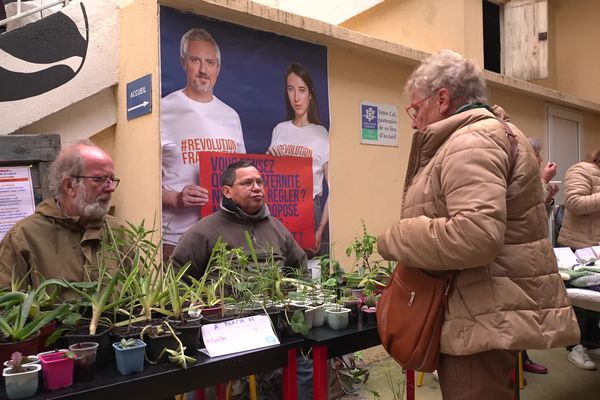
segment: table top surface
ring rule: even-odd
[[[288,349],[314,346],[327,347],[328,358],[349,353],[380,344],[376,324],[353,324],[342,330],[333,330],[327,327],[314,328],[304,337],[299,336],[282,338],[279,345],[212,358],[199,351],[196,363],[188,365],[187,369],[168,363],[153,365],[146,363],[144,371],[124,376],[120,375],[113,364],[95,373],[93,380],[86,382],[76,382],[70,387],[53,391],[49,391],[42,387],[38,388],[38,394],[29,398],[35,400],[58,399],[64,398],[88,400],[93,399],[126,398],[163,399],[177,393],[181,393],[216,384],[255,373],[268,371],[287,365]],[[0,393],[4,393],[3,380],[0,384]]]
[[[194,390],[201,387],[210,386],[254,373],[282,367],[287,363],[287,353],[290,348],[297,348],[304,342],[301,337],[283,338],[281,344],[264,348],[211,358],[198,351],[197,363],[189,364],[187,370],[168,362],[150,366],[147,362],[144,371],[124,376],[119,374],[113,364],[95,373],[93,380],[86,382],[76,382],[70,387],[53,391],[40,387],[36,395],[28,398],[37,400],[66,398],[73,399],[87,399],[132,398],[159,399],[171,396],[175,393],[179,393]],[[1,392],[4,393],[3,382]]]

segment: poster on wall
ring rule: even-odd
[[[0,167],[0,240],[2,240],[10,228],[17,222],[23,218],[32,214],[35,210],[35,203],[30,170],[30,166],[17,166],[13,167]]]
[[[265,196],[271,215],[283,222],[294,237],[303,248],[312,248],[314,244],[314,218],[303,218],[307,215],[312,216],[314,212],[312,198],[312,160],[307,157],[276,157],[267,155],[207,152],[203,152],[200,157],[200,164],[204,167],[200,169],[200,185],[208,189],[211,194],[206,205],[201,210],[201,215],[204,217],[218,210],[222,194],[220,188],[220,178],[222,170],[231,163],[242,160],[247,160],[254,163],[261,175],[264,187]]]
[[[200,207],[177,208],[163,200],[163,227],[165,231],[165,242],[175,244],[182,233],[200,218],[217,209],[213,200],[219,198],[217,176],[225,166],[215,169],[210,163],[210,152],[261,155],[253,161],[274,161],[282,170],[274,174],[303,176],[293,189],[305,196],[291,196],[282,201],[269,197],[268,190],[279,190],[277,181],[265,189],[268,205],[272,214],[280,219],[306,249],[320,250],[312,247],[321,241],[323,253],[328,241],[328,212],[322,213],[328,202],[327,172],[329,157],[329,113],[326,47],[205,17],[162,6],[160,10],[161,86],[160,120],[163,168],[162,179],[163,199],[168,199],[170,194],[195,190],[199,193],[206,191],[210,204]],[[299,214],[293,218],[284,218],[283,209],[294,209]],[[323,237],[314,235],[318,226],[326,226]],[[311,179],[306,179],[306,169],[312,171]]]

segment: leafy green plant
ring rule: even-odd
[[[304,313],[300,310],[295,310],[290,321],[288,321],[292,330],[297,333],[304,335],[307,335],[309,331],[309,327],[305,320]],[[286,317],[287,319],[287,314]]]
[[[362,236],[355,238],[346,250],[346,254],[349,258],[354,253],[354,262],[353,271],[345,274],[345,278],[348,280],[349,286],[373,290],[377,288],[384,288],[386,285],[384,281],[390,278],[393,268],[394,262],[386,262],[382,260],[373,260],[372,257],[376,250],[377,237],[368,233],[364,220],[361,220],[362,228]]]
[[[105,312],[110,312],[132,301],[135,296],[130,289],[134,287],[137,275],[131,272],[139,271],[135,262],[137,253],[133,250],[136,244],[129,241],[127,234],[128,229],[120,229],[115,232],[107,224],[107,228],[103,235],[100,250],[97,255],[97,267],[92,270],[86,267],[87,282],[66,282],[70,289],[87,302],[92,309],[92,315],[89,325],[89,335],[95,335],[99,324],[103,320],[101,315]],[[121,288],[117,290],[119,282],[122,282]],[[92,273],[97,273],[97,279]],[[133,229],[133,224],[128,226]]]
[[[361,353],[358,352],[353,355],[347,355],[340,357],[336,357],[333,364],[335,372],[341,385],[342,389],[346,394],[353,395],[359,393],[361,389],[361,385],[367,381],[369,377],[369,369],[361,366],[359,362],[363,359]]]
[[[156,335],[169,334],[174,338],[177,343],[177,349],[175,350],[163,348],[157,360],[151,360],[146,356],[147,361],[152,364],[156,364],[161,359],[165,352],[169,354],[168,358],[170,362],[180,365],[182,368],[187,369],[187,364],[196,362],[196,358],[185,355],[186,347],[182,343],[171,326],[167,321],[163,321],[163,325],[168,329],[166,330],[161,326],[156,326],[148,325],[143,328],[140,334],[140,339],[143,339],[144,335],[149,329],[153,329]]]
[[[138,343],[136,338],[130,338],[128,339],[122,338],[120,342],[121,348],[126,349],[126,348],[130,348],[134,346]]]
[[[56,308],[46,312],[40,311],[37,299],[42,296],[46,289],[50,285],[63,285],[62,281],[54,280],[49,280],[44,282],[37,288],[27,293],[21,292],[10,292],[0,296],[0,307],[5,310],[0,316],[0,330],[9,341],[22,341],[27,339],[34,335],[40,328],[46,325],[55,319],[59,319],[68,314],[70,307],[67,303]]]

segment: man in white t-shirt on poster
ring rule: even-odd
[[[199,156],[201,152],[210,151],[238,153],[246,153],[240,118],[236,111],[213,95],[213,90],[220,70],[221,58],[218,45],[209,33],[203,29],[193,28],[182,36],[180,47],[181,63],[187,77],[186,87],[170,94],[161,100],[160,121],[162,152],[162,195],[163,257],[167,260],[182,234],[200,219],[200,208],[208,203],[208,189],[199,186]]]

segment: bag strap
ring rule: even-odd
[[[500,118],[495,118],[500,122],[504,128],[508,139],[510,144],[509,155],[510,161],[509,172],[508,176],[509,180],[508,184],[512,178],[514,168],[515,164],[515,160],[518,152],[518,140],[516,136],[508,124],[504,120]]]

